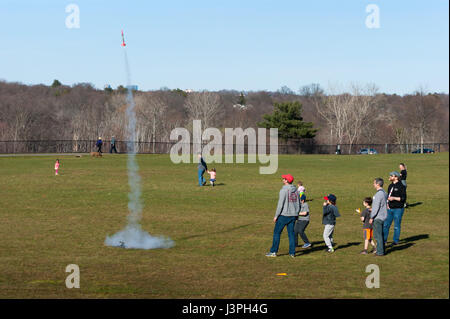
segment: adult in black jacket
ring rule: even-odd
[[[390,226],[394,220],[394,225],[393,246],[399,243],[400,237],[402,217],[404,212],[404,205],[406,201],[406,189],[404,185],[400,182],[400,174],[395,171],[390,173],[389,179],[391,183],[388,188],[388,204],[387,217],[384,223],[383,230],[384,238],[384,242],[387,242]]]

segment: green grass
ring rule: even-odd
[[[144,209],[141,227],[153,235],[168,236],[176,242],[171,249],[131,250],[104,246],[105,237],[123,229],[126,224],[128,186],[125,155],[113,155],[98,159],[89,157],[61,156],[60,176],[54,176],[53,167],[56,156],[0,158],[0,298],[449,298],[449,153],[427,154],[356,156],[317,155],[279,156],[279,171],[273,175],[259,175],[258,164],[216,164],[218,187],[196,187],[196,164],[172,164],[167,155],[137,155],[142,181]],[[408,202],[415,205],[404,212],[401,238],[404,243],[383,258],[359,255],[362,245],[362,225],[354,210],[360,206],[363,198],[374,194],[372,179],[379,176],[386,179],[389,172],[398,168],[399,161],[408,164]],[[315,247],[303,253],[298,247],[298,257],[293,259],[288,256],[288,243],[286,229],[282,234],[279,257],[270,259],[264,256],[271,246],[273,230],[273,217],[281,184],[281,173],[289,173],[306,185],[312,220],[306,231]],[[336,225],[335,240],[338,246],[334,254],[328,256],[323,243],[321,217],[322,197],[330,192],[336,194],[341,215]],[[79,264],[81,275],[81,289],[67,289],[65,285],[67,264]],[[380,289],[369,289],[365,287],[366,266],[373,263],[380,267]],[[393,226],[388,240],[392,241]],[[283,271],[288,276],[276,276]]]

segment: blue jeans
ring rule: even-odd
[[[275,224],[273,236],[273,242],[272,246],[270,250],[271,253],[277,253],[279,248],[280,240],[280,236],[285,226],[287,226],[287,230],[289,239],[289,254],[294,256],[295,252],[295,238],[294,227],[297,216],[286,216],[280,215],[277,220]]]
[[[199,186],[202,186],[205,181],[206,183],[206,181],[203,176],[204,172],[205,174],[205,169],[198,169],[198,176]]]
[[[377,255],[384,255],[385,252],[383,230],[383,221],[379,219],[375,219],[373,222],[373,236],[377,244],[376,249]]]
[[[387,217],[385,221],[384,222],[384,227],[383,231],[384,235],[384,241],[387,242],[390,227],[393,221],[394,221],[394,230],[393,241],[394,243],[398,243],[400,239],[401,224],[402,218],[404,212],[404,208],[395,208],[393,209],[388,209],[387,212]]]

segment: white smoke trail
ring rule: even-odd
[[[127,217],[128,225],[122,230],[110,237],[108,235],[105,240],[105,245],[126,248],[148,249],[159,248],[169,248],[173,246],[174,242],[168,238],[162,237],[153,237],[147,232],[141,229],[140,221],[142,217],[142,211],[143,207],[141,199],[141,188],[139,171],[139,167],[136,158],[136,152],[134,140],[136,142],[136,122],[135,105],[131,85],[131,77],[126,50],[124,48],[124,53],[127,78],[127,89],[128,87],[127,102],[128,106],[126,112],[128,118],[127,135],[127,147],[128,155],[127,159],[128,179],[130,190],[128,196],[129,200],[128,205],[129,213]]]

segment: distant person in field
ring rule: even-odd
[[[58,158],[55,163],[54,170],[55,168],[55,176],[58,175],[59,175],[59,171],[60,163]]]
[[[383,190],[384,180],[381,178],[376,178],[373,183],[373,185],[376,190],[376,192],[372,200],[372,209],[369,222],[373,228],[373,236],[376,242],[376,252],[375,256],[383,256],[385,253],[385,244],[383,232],[383,228],[384,222],[387,217],[387,193]]]
[[[97,152],[102,153],[102,148],[103,142],[101,137],[99,137],[96,143],[97,148]]]
[[[361,252],[360,254],[368,254],[368,247],[369,243],[370,243],[373,249],[372,248],[372,253],[376,254],[376,248],[375,243],[373,240],[373,229],[372,224],[369,223],[370,219],[372,201],[372,197],[366,197],[363,202],[363,206],[366,208],[361,212],[360,213],[360,218],[363,223],[364,248]]]
[[[211,186],[215,187],[216,177],[216,170],[214,167],[211,171],[207,170],[208,174],[210,174],[210,182]]]
[[[294,179],[291,174],[282,175],[282,179],[283,185],[279,193],[279,198],[273,222],[275,223],[273,234],[273,242],[269,253],[266,254],[267,257],[277,257],[280,241],[280,237],[283,230],[286,226],[289,240],[289,253],[290,257],[295,257],[295,240],[294,225],[300,211],[300,206],[297,188],[292,184]]]
[[[206,181],[203,176],[205,172],[206,170],[207,172],[207,165],[202,156],[200,152],[198,155],[199,160],[198,167],[198,176],[199,186],[204,186],[206,183]]]
[[[306,193],[305,195],[306,190],[304,186],[303,187],[303,182],[301,181],[299,181],[297,185],[298,187],[298,191],[300,199],[304,194],[305,196],[305,202],[306,200]]]
[[[400,173],[400,180],[402,184],[403,184],[405,188],[405,192],[406,192],[407,186],[407,181],[406,183],[407,175],[407,168],[405,164],[404,163],[400,163],[399,165]],[[406,200],[404,206],[406,207],[408,206],[408,202],[407,204]]]
[[[390,173],[389,179],[391,183],[388,188],[388,198],[387,217],[384,223],[384,227],[383,231],[384,237],[384,241],[387,242],[390,226],[394,220],[394,228],[393,241],[392,245],[397,245],[400,239],[401,226],[402,218],[404,211],[404,204],[406,201],[406,190],[403,184],[399,180],[401,174],[395,171]]]
[[[295,235],[295,245],[297,248],[298,244],[298,236],[300,235],[304,243],[305,244],[301,247],[304,248],[309,248],[312,246],[305,232],[306,229],[309,224],[310,220],[309,207],[307,202],[306,204],[306,196],[303,194],[300,198],[300,203],[301,207],[299,215],[297,220],[295,223],[294,231]]]
[[[116,145],[116,141],[114,136],[112,136],[110,143],[110,153],[114,152],[113,151],[113,149],[116,154],[117,152]]]
[[[323,237],[329,253],[334,253],[333,243],[334,244],[333,234],[335,229],[336,222],[336,218],[340,216],[338,209],[336,205],[337,198],[334,194],[330,194],[324,197],[325,202],[323,204],[323,214],[322,223],[324,226]]]

